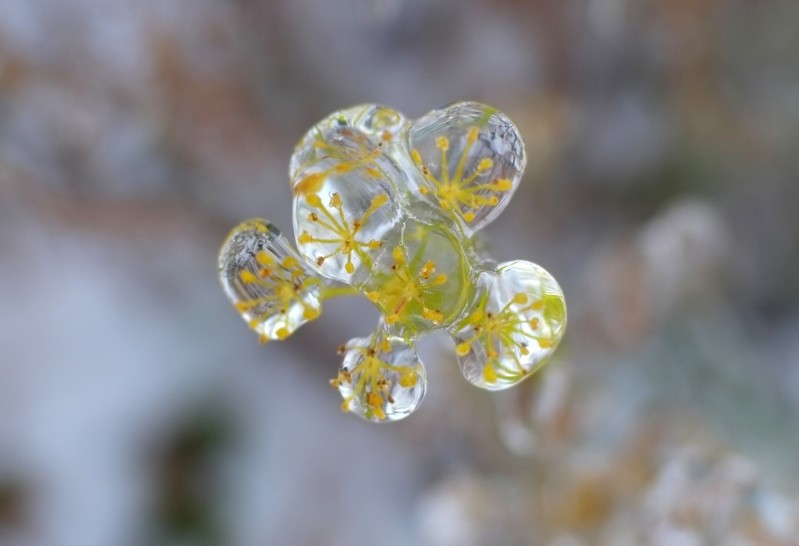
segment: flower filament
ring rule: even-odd
[[[351,221],[347,221],[345,217],[341,198],[339,193],[333,193],[327,207],[318,195],[312,194],[306,197],[307,204],[315,210],[309,214],[308,218],[310,222],[331,235],[327,237],[316,237],[306,230],[302,231],[297,238],[300,245],[312,243],[331,245],[336,245],[332,252],[325,255],[320,255],[315,258],[316,264],[320,267],[327,259],[339,254],[346,256],[345,269],[348,274],[354,274],[355,266],[352,260],[353,253],[364,263],[369,266],[371,261],[366,251],[380,249],[383,243],[374,239],[363,241],[356,238],[359,233],[372,214],[388,202],[388,194],[382,193],[377,195],[362,216]],[[334,214],[329,208],[335,210]]]
[[[390,364],[384,360],[384,355],[392,350],[391,342],[381,336],[372,338],[366,347],[356,346],[349,348],[342,348],[342,352],[349,349],[359,352],[355,366],[347,370],[341,369],[336,378],[330,380],[331,387],[338,389],[343,386],[352,393],[347,395],[341,405],[342,410],[347,412],[356,398],[366,410],[366,417],[382,421],[386,419],[386,405],[396,403],[391,393],[397,385],[406,390],[416,386],[418,379],[418,371],[412,366]]]
[[[439,325],[443,320],[443,315],[440,309],[427,307],[430,294],[435,288],[444,284],[447,280],[447,275],[443,273],[436,273],[436,263],[432,260],[428,260],[414,273],[414,268],[407,260],[403,248],[397,245],[392,252],[394,263],[391,267],[391,277],[382,285],[381,289],[367,293],[367,297],[373,302],[377,304],[384,313],[387,325],[392,325],[403,318],[411,311],[409,307],[415,304],[421,309],[422,318],[430,322],[434,325]]]
[[[490,157],[483,157],[468,176],[464,173],[469,156],[477,140],[479,132],[478,127],[471,127],[467,134],[466,143],[454,171],[450,177],[448,151],[451,145],[447,136],[439,136],[436,140],[436,146],[440,151],[440,178],[436,178],[429,167],[425,165],[418,150],[412,150],[412,159],[421,170],[425,178],[435,189],[435,196],[444,210],[453,212],[467,222],[472,222],[475,217],[475,211],[484,206],[495,206],[499,204],[497,193],[507,192],[513,188],[511,180],[497,178],[492,181],[476,183],[495,165]],[[431,192],[427,187],[422,186],[419,191],[423,194]]]
[[[541,298],[530,303],[527,294],[519,292],[496,313],[486,311],[487,294],[474,311],[460,324],[461,328],[470,328],[473,335],[456,345],[456,352],[461,358],[473,350],[473,344],[478,343],[484,347],[486,360],[483,370],[483,379],[488,383],[494,383],[499,379],[515,381],[532,371],[524,366],[519,356],[528,356],[530,343],[535,342],[543,349],[551,347],[553,343],[552,337],[543,332],[541,321],[538,317],[527,318],[531,311],[541,312],[545,307],[545,301]],[[520,336],[531,341],[518,341]]]
[[[317,278],[309,277],[294,256],[287,256],[278,262],[275,256],[261,249],[255,256],[255,270],[245,269],[239,275],[240,282],[246,286],[260,288],[258,296],[236,302],[235,306],[239,311],[248,315],[250,327],[257,330],[260,325],[273,316],[275,307],[282,316],[281,325],[274,333],[275,338],[282,340],[289,336],[293,330],[288,323],[288,312],[296,304],[303,306],[303,319],[312,320],[319,316],[320,310],[303,301],[303,294],[310,286],[320,284]],[[266,343],[271,338],[265,333],[261,333],[260,341]]]

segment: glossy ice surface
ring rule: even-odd
[[[567,308],[560,287],[549,273],[531,262],[517,261],[496,265],[475,249],[471,236],[498,216],[511,198],[522,177],[526,161],[525,147],[516,126],[502,113],[484,104],[462,101],[412,120],[383,105],[363,105],[333,113],[308,131],[296,147],[290,166],[296,253],[273,225],[261,220],[248,220],[233,230],[220,251],[219,270],[224,289],[242,316],[264,341],[287,338],[300,325],[321,315],[321,300],[335,295],[360,293],[374,303],[383,316],[370,337],[353,339],[342,348],[344,359],[337,377],[330,382],[344,397],[342,408],[371,421],[393,421],[409,415],[420,403],[426,388],[426,375],[415,349],[416,338],[427,332],[444,328],[454,337],[459,364],[466,379],[483,389],[498,390],[515,385],[546,363],[564,335]]]

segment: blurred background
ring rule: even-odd
[[[501,0],[0,0],[0,542],[3,546],[272,545],[686,545],[799,545],[799,8],[795,0]],[[526,140],[530,162],[512,204],[485,232],[488,247],[497,260],[530,259],[551,271],[564,287],[571,318],[566,338],[549,368],[515,389],[498,395],[477,390],[461,378],[447,336],[429,336],[421,349],[431,377],[422,408],[402,423],[376,426],[339,412],[339,395],[326,384],[337,371],[336,345],[370,331],[377,314],[362,297],[329,302],[322,317],[283,343],[261,346],[224,297],[216,277],[216,251],[230,227],[259,215],[291,232],[287,167],[294,144],[315,122],[334,110],[364,102],[386,103],[413,118],[455,100],[490,103],[514,119]]]

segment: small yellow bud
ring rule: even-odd
[[[305,307],[303,313],[303,317],[307,320],[313,320],[319,317],[320,313],[321,314],[319,309],[311,307]]]
[[[478,164],[477,168],[478,172],[484,171],[490,169],[494,164],[493,160],[490,158],[482,158]]]
[[[310,204],[310,197],[322,187],[326,175],[323,171],[318,173],[314,173],[305,177],[305,178],[295,185],[293,190],[295,195],[306,195]],[[316,206],[312,202],[312,206]]]
[[[348,261],[345,265],[345,269],[348,274],[352,274],[354,272],[355,268],[352,262],[350,261]]]
[[[283,340],[287,338],[290,334],[290,331],[285,327],[281,327],[276,331],[276,335],[279,340]]]
[[[320,197],[316,194],[311,194],[306,196],[306,200],[310,206],[315,207],[313,208],[318,208],[322,206],[322,202]]]
[[[375,209],[379,208],[387,203],[389,199],[387,194],[381,193],[372,200],[371,207]]]
[[[497,381],[497,376],[496,371],[492,365],[486,365],[483,370],[483,377],[486,382],[492,384]]]
[[[265,266],[269,266],[274,264],[274,256],[264,251],[259,251],[256,255],[256,261],[260,264]]]
[[[494,181],[494,185],[498,191],[509,191],[512,187],[512,181],[509,179],[497,179]]]
[[[417,375],[414,370],[409,370],[402,373],[400,377],[399,383],[401,387],[406,388],[411,388],[415,386],[417,382]]]
[[[250,284],[256,282],[257,278],[255,274],[254,275],[251,271],[245,270],[240,273],[240,278],[242,282],[246,284]]]
[[[470,352],[471,348],[471,343],[469,342],[465,342],[458,344],[456,347],[456,354],[459,356],[464,356],[466,355]]]
[[[528,299],[526,294],[524,293],[516,293],[513,298],[513,302],[520,305],[527,303]]]

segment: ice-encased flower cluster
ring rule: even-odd
[[[285,339],[304,323],[320,316],[324,298],[360,292],[381,310],[381,318],[371,336],[353,339],[342,347],[343,363],[331,384],[341,392],[344,409],[372,421],[398,420],[412,413],[426,392],[426,373],[414,346],[419,334],[445,328],[455,340],[457,360],[466,379],[478,387],[499,391],[520,382],[547,361],[564,334],[567,307],[556,280],[540,266],[522,260],[496,264],[477,253],[471,236],[498,216],[508,203],[520,181],[526,162],[525,148],[516,126],[501,112],[476,102],[460,102],[413,120],[386,106],[367,104],[336,112],[315,125],[297,145],[290,166],[296,251],[273,225],[259,218],[237,225],[221,247],[218,266],[224,289],[238,311],[263,341]]]

